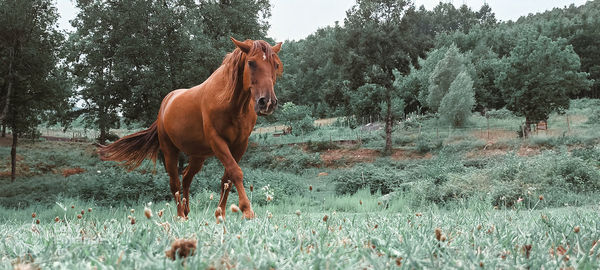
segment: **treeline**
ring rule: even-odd
[[[455,126],[463,125],[473,110],[482,112],[505,107],[524,117],[528,123],[546,119],[549,113],[567,109],[569,97],[600,97],[600,1],[591,1],[580,7],[572,6],[522,18],[514,22],[499,22],[487,4],[477,10],[442,2],[432,10],[416,7],[411,0],[357,0],[356,4],[349,10],[343,24],[320,29],[303,40],[285,42],[280,56],[284,64],[284,73],[276,87],[279,100],[305,106],[299,110],[288,104],[285,114],[296,115],[306,109],[316,117],[339,116],[379,116],[386,121],[387,149],[391,149],[392,123],[407,113],[433,113]],[[69,33],[57,29],[57,11],[51,0],[2,0],[0,5],[0,119],[3,129],[10,128],[14,135],[14,146],[18,136],[35,135],[39,123],[69,125],[76,117],[83,117],[86,126],[100,131],[99,142],[105,142],[111,128],[118,128],[122,122],[132,125],[146,126],[153,122],[163,96],[174,89],[191,87],[204,81],[220,64],[225,54],[234,48],[228,37],[272,40],[265,36],[269,27],[270,5],[269,0],[176,0],[144,1],[75,0],[80,12],[71,23],[76,30]]]
[[[547,119],[551,112],[563,112],[568,106],[570,97],[600,97],[600,1],[591,1],[579,7],[572,6],[522,18],[514,22],[498,22],[490,6],[484,5],[477,11],[464,5],[458,8],[448,3],[440,3],[432,11],[415,7],[410,1],[358,0],[356,5],[348,11],[343,26],[337,25],[321,29],[303,40],[288,42],[280,55],[285,65],[284,75],[278,86],[280,100],[311,107],[314,114],[319,117],[353,115],[357,117],[380,116],[385,120],[389,142],[393,121],[404,113],[435,113],[454,126],[464,125],[472,110],[482,112],[505,107],[517,114],[525,117],[527,124]],[[385,147],[391,150],[391,140]]]

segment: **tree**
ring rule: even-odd
[[[58,111],[69,107],[68,102],[71,92],[61,62],[61,52],[60,47],[64,39],[63,35],[55,28],[58,15],[55,8],[50,0],[9,0],[0,2],[0,59],[7,64],[0,67],[0,83],[3,103],[0,108],[0,120],[10,128],[12,132],[11,167],[11,180],[15,181],[16,151],[19,137],[27,135],[36,136],[37,127],[43,119],[47,119]]]
[[[359,0],[356,5],[347,12],[345,23],[348,32],[346,36],[346,47],[350,56],[345,66],[345,74],[350,82],[350,89],[357,91],[350,95],[357,96],[363,95],[360,91],[369,90],[374,98],[367,100],[372,103],[371,107],[378,108],[372,112],[384,113],[386,137],[386,143],[384,153],[390,154],[392,149],[392,142],[391,138],[394,121],[393,107],[398,107],[398,96],[393,85],[394,79],[394,70],[398,70],[401,74],[406,74],[410,69],[410,64],[415,62],[428,48],[426,43],[421,42],[428,32],[427,28],[419,28],[423,10],[416,10],[411,1],[393,0]],[[382,105],[386,110],[381,110]],[[355,115],[360,117],[365,115]]]
[[[452,45],[445,54],[444,58],[437,63],[429,78],[429,83],[427,99],[427,106],[434,111],[438,112],[443,97],[448,93],[451,84],[459,73],[469,70],[466,68],[470,63],[469,59],[460,53],[458,49],[455,45]],[[470,71],[473,71],[472,67]]]
[[[569,106],[569,95],[577,93],[590,87],[592,82],[587,79],[588,74],[580,71],[580,60],[571,45],[566,45],[566,40],[562,39],[554,41],[544,35],[537,38],[529,38],[526,33],[519,41],[517,45],[511,52],[509,57],[503,59],[503,67],[496,81],[497,85],[502,91],[504,98],[507,102],[507,108],[520,116],[524,116],[528,133],[530,124],[543,120],[547,120],[550,113],[555,112],[563,113]]]
[[[473,109],[475,102],[473,87],[473,81],[465,70],[463,71],[456,76],[455,80],[451,83],[449,91],[443,98],[440,105],[439,111],[441,119],[442,119],[448,122],[454,127],[461,127],[465,124]]]

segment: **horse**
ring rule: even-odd
[[[283,66],[278,56],[282,43],[273,46],[262,40],[246,40],[242,42],[230,37],[236,47],[233,52],[226,55],[220,67],[207,79],[201,84],[188,89],[175,90],[166,95],[161,104],[156,121],[148,129],[126,136],[107,146],[103,146],[98,151],[103,159],[119,162],[131,171],[139,166],[145,158],[150,158],[155,164],[159,151],[163,154],[165,167],[170,179],[170,189],[176,203],[178,217],[186,219],[190,211],[189,200],[190,186],[194,176],[200,171],[206,158],[214,156],[222,163],[225,169],[221,181],[220,201],[214,215],[218,223],[225,218],[227,198],[233,182],[239,197],[239,206],[245,219],[252,219],[255,215],[247,196],[243,184],[243,173],[238,163],[247,149],[249,138],[258,117],[272,114],[278,103],[274,90],[275,81],[283,73]],[[185,153],[189,158],[188,166],[183,170],[182,187],[179,180],[178,157],[181,152]]]

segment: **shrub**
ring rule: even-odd
[[[516,117],[511,111],[505,108],[502,108],[497,110],[495,109],[488,110],[486,113],[486,116],[493,119],[505,119],[512,118]]]

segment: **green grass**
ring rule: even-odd
[[[31,260],[41,268],[89,269],[122,268],[149,269],[201,269],[210,267],[225,268],[232,266],[243,269],[371,268],[376,269],[396,268],[398,263],[407,268],[479,268],[480,264],[487,268],[506,268],[555,269],[560,267],[597,268],[600,247],[591,248],[600,235],[599,206],[528,210],[518,204],[514,210],[495,210],[484,203],[474,200],[446,209],[439,209],[435,206],[418,209],[373,204],[378,198],[365,199],[362,205],[352,197],[338,198],[354,205],[355,212],[344,212],[327,209],[327,204],[320,208],[289,204],[285,205],[256,207],[257,218],[249,221],[240,219],[240,215],[229,212],[225,224],[216,225],[213,214],[216,201],[192,200],[192,210],[189,221],[173,220],[173,207],[161,202],[153,204],[154,215],[151,220],[144,217],[142,205],[111,208],[91,205],[77,201],[63,201],[64,209],[59,205],[49,208],[30,208],[19,211],[0,209],[3,219],[0,225],[0,267],[8,268],[20,258],[24,261]],[[197,239],[198,243],[196,254],[184,260],[171,261],[165,257],[165,252],[175,238]],[[435,233],[436,228],[440,228],[445,241],[437,241]],[[164,208],[166,213],[160,219],[155,212]],[[561,245],[567,252],[559,255],[556,250]],[[86,211],[82,219],[76,219],[82,208]],[[133,226],[127,216],[135,217],[136,222]],[[169,231],[159,224],[169,222]],[[574,226],[580,226],[579,234],[574,232]],[[36,219],[31,218],[32,211],[37,213]],[[325,214],[329,217],[326,223],[322,220]],[[527,245],[531,246],[529,254],[525,251]],[[93,212],[87,212],[87,207],[93,207]],[[53,222],[58,216],[63,222]],[[35,224],[35,219],[41,220],[39,225]],[[300,210],[300,216],[295,215],[296,210]]]

